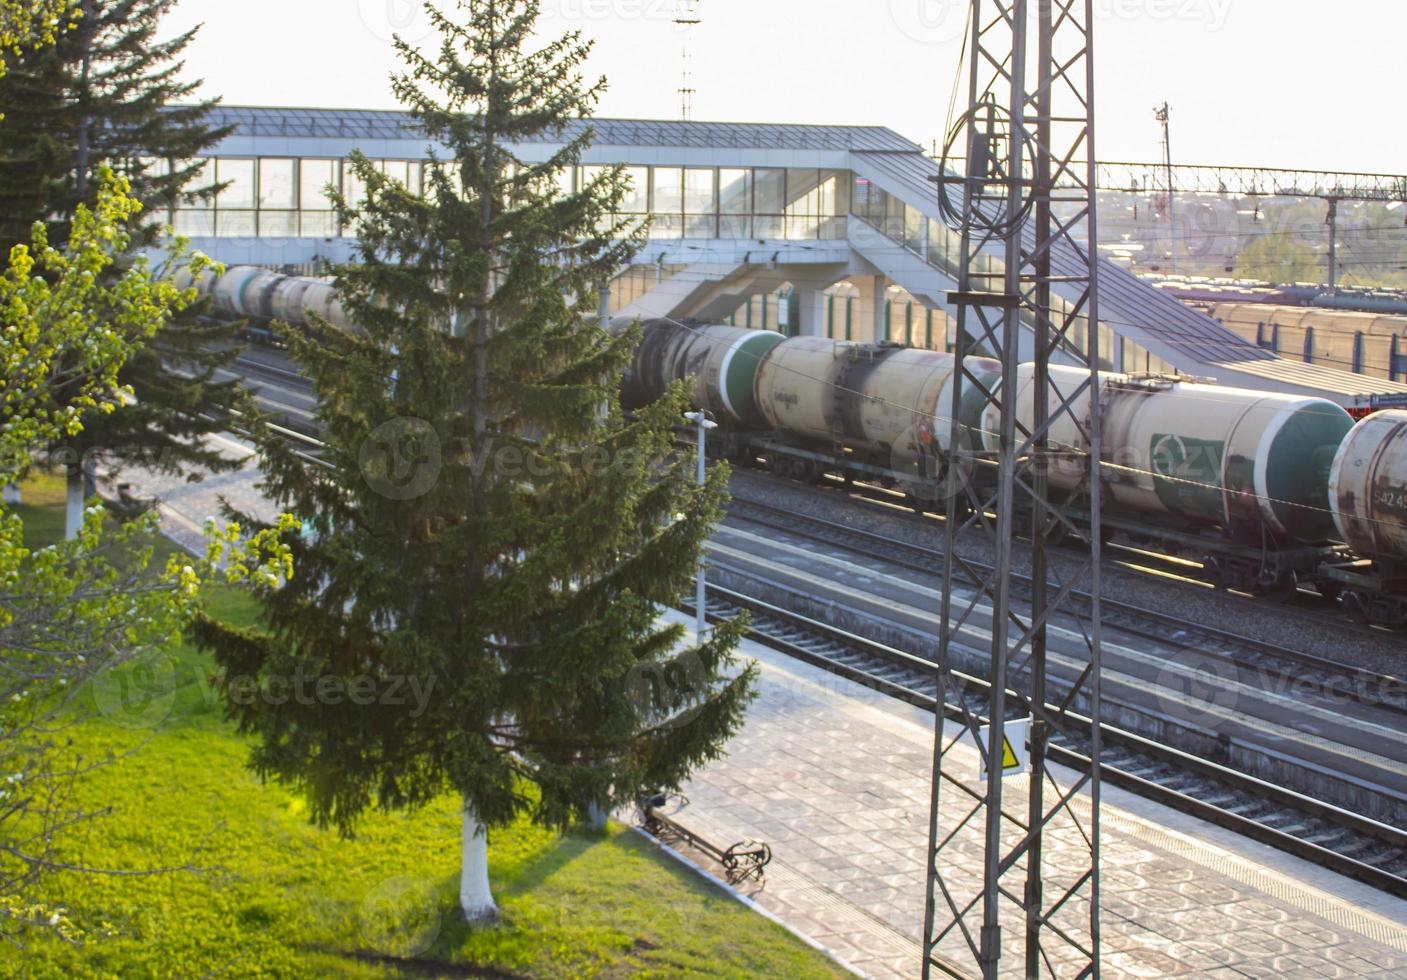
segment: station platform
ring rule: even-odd
[[[716,843],[752,838],[769,843],[774,853],[763,883],[740,886],[738,891],[866,977],[917,977],[920,968],[933,715],[746,640],[740,653],[762,665],[758,697],[723,760],[712,763],[683,789],[688,804],[664,812]],[[1104,786],[1102,811],[1103,967],[1106,977],[1398,978],[1407,975],[1407,902],[1110,786]],[[977,752],[967,745],[954,750],[976,779]],[[1019,974],[1021,959],[1014,955],[1003,959]]]
[[[933,719],[930,714],[746,640],[739,653],[760,663],[759,695],[724,757],[708,765],[682,790],[687,803],[663,811],[710,841],[726,844],[749,838],[765,841],[774,851],[763,882],[740,885],[737,891],[861,975],[878,978],[919,975]],[[1407,976],[1407,902],[1106,784],[1102,806],[1103,971],[1107,977],[1318,978]],[[166,532],[180,543],[199,547],[201,526],[223,498],[250,512],[272,517],[272,507],[255,488],[257,469],[249,468],[191,483],[162,476],[133,475],[141,489],[161,493]],[[976,779],[977,751],[962,744],[951,753]],[[234,458],[248,454],[247,445],[218,436],[221,448]],[[1021,961],[1014,949],[1004,960],[1019,975]],[[701,860],[699,869],[716,874],[718,869]]]

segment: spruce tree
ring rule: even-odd
[[[51,241],[66,241],[68,218],[80,203],[91,204],[97,190],[90,176],[105,164],[124,173],[146,210],[132,219],[128,230],[135,248],[158,242],[167,206],[181,197],[214,192],[195,178],[202,172],[197,157],[230,130],[213,128],[206,122],[212,103],[193,99],[198,83],[179,80],[180,58],[195,30],[163,42],[156,39],[161,19],[176,0],[79,0],[73,5],[82,15],[49,46],[20,52],[0,85],[0,237],[0,250],[29,239],[34,222],[46,223]],[[81,433],[49,448],[51,460],[66,465],[69,478],[69,537],[77,533],[92,473],[100,463],[134,463],[170,473],[228,469],[235,464],[208,448],[205,437],[226,427],[230,413],[250,410],[241,385],[230,378],[216,378],[237,357],[237,324],[213,326],[202,318],[203,309],[189,309],[172,319],[123,366],[121,381],[135,393],[135,401],[106,416],[87,418]]]
[[[264,622],[251,631],[204,619],[195,636],[216,657],[230,714],[257,740],[251,767],[304,792],[312,821],[350,833],[367,807],[410,808],[452,791],[464,805],[460,905],[471,921],[496,915],[487,877],[486,831],[524,814],[561,828],[633,799],[644,788],[676,787],[736,731],[752,693],[753,668],[736,669],[731,654],[744,625],[721,623],[700,643],[658,617],[688,591],[703,541],[722,512],[727,468],[718,465],[703,488],[694,485],[690,459],[673,455],[673,432],[687,406],[682,386],[629,419],[619,406],[618,387],[638,332],[611,335],[596,313],[598,289],[641,244],[641,231],[610,218],[625,190],[623,173],[607,170],[571,194],[559,190],[558,177],[580,159],[590,133],[584,129],[543,164],[517,158],[511,147],[587,118],[604,84],[586,85],[579,72],[589,48],[576,33],[531,49],[535,0],[464,0],[453,20],[426,6],[442,37],[434,58],[396,42],[409,71],[392,79],[396,95],[449,154],[426,168],[431,189],[422,197],[388,180],[360,157],[353,164],[366,187],[365,203],[341,201],[359,236],[358,262],[339,271],[338,288],[358,332],[283,333],[319,395],[325,446],[317,463],[262,435],[267,493],[306,525],[292,545],[298,577],[260,594]],[[301,678],[304,691],[359,692],[360,696],[277,697]]]
[[[161,20],[177,0],[74,0],[80,16],[48,46],[19,52],[0,81],[0,109],[6,124],[0,128],[0,249],[6,255],[14,244],[28,242],[34,221],[47,222],[51,241],[66,241],[66,223],[80,202],[92,206],[97,191],[91,176],[105,163],[127,176],[134,197],[146,204],[147,212],[133,227],[135,246],[149,246],[158,240],[166,208],[185,195],[209,196],[215,188],[201,180],[201,154],[233,129],[210,127],[207,116],[217,101],[196,99],[199,82],[179,80],[182,54],[196,33],[195,29],[165,41],[157,41]]]

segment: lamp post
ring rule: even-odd
[[[684,417],[697,426],[698,442],[697,473],[697,483],[701,487],[706,483],[706,459],[705,452],[707,431],[717,428],[717,423],[710,418],[707,412],[697,411],[685,413]],[[698,560],[696,586],[696,642],[702,643],[706,625],[705,602],[705,560],[701,551]]]

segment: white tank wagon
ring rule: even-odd
[[[288,276],[256,266],[232,266],[218,277],[207,271],[194,283],[200,295],[212,297],[215,315],[232,319],[280,320],[294,326],[312,326],[310,313],[317,314],[339,328],[348,329],[350,321],[338,298],[332,280],[314,277]],[[184,287],[191,285],[192,278],[188,269],[183,267],[174,274],[177,285]]]
[[[1398,627],[1407,625],[1407,552],[1407,411],[1381,411],[1365,417],[1353,428],[1336,453],[1330,475],[1330,493],[1338,534],[1359,559],[1331,567],[1331,576],[1343,586],[1344,608],[1361,620],[1387,622]]]
[[[1192,524],[1226,526],[1258,536],[1264,527],[1277,537],[1319,543],[1333,536],[1334,522],[1327,506],[1330,464],[1353,423],[1347,412],[1329,400],[1258,392],[1162,378],[1139,379],[1107,374],[1101,376],[1103,465],[1102,482],[1112,504],[1138,513],[1175,516]],[[1083,428],[1088,426],[1088,390],[1075,402],[1079,423],[1068,414],[1056,419],[1051,428],[1051,443],[1087,450]],[[1021,365],[1018,398],[1023,425],[1032,425],[1034,367]],[[1073,368],[1051,367],[1051,375],[1064,391],[1075,392],[1088,374]],[[997,411],[989,406],[982,423],[987,450],[997,449]],[[1056,467],[1051,473],[1052,484],[1067,490],[1080,490],[1072,470]]]
[[[839,342],[815,336],[784,341],[765,358],[756,374],[756,402],[770,426],[806,442],[844,451],[852,465],[891,470],[911,495],[927,500],[936,498],[936,487],[920,488],[915,481],[942,479],[949,458],[955,357],[951,354],[903,347]],[[975,404],[969,399],[967,417],[960,411],[960,430],[976,440]],[[996,361],[969,360],[970,371],[986,371],[993,380],[1000,371]]]
[[[1330,466],[1353,422],[1343,409],[1329,400],[1258,392],[1163,378],[1138,379],[1115,375],[1101,375],[1102,444],[1101,480],[1109,525],[1105,531],[1125,530],[1132,539],[1157,539],[1182,551],[1205,547],[1201,532],[1216,528],[1226,543],[1213,555],[1199,555],[1211,577],[1220,584],[1264,590],[1291,589],[1331,553],[1336,528],[1330,506]],[[1074,416],[1062,415],[1050,426],[1051,443],[1087,452],[1088,391],[1075,403]],[[1023,424],[1030,428],[1033,412],[1034,367],[1021,365],[1018,399]],[[1081,483],[1083,466],[1051,469],[1051,485],[1072,494],[1088,491]],[[1088,374],[1073,368],[1051,367],[1052,380],[1066,392],[1076,392]],[[989,407],[982,424],[988,451],[997,449],[997,411]]]
[[[716,418],[747,428],[760,428],[765,422],[754,399],[754,375],[767,354],[784,341],[782,333],[670,320],[651,320],[643,324],[643,335],[622,385],[622,399],[627,408],[636,408],[654,401],[676,380],[694,378],[691,399],[694,407],[711,412]],[[617,321],[615,325],[623,328],[633,321]]]

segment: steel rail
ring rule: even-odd
[[[1121,762],[1101,761],[1101,776],[1119,787],[1407,899],[1407,832],[1107,724],[1101,727],[1105,742],[1123,755]],[[712,583],[708,584],[709,618],[714,621],[730,618],[742,609],[754,614],[748,635],[761,644],[878,692],[930,711],[937,710],[935,663]],[[1057,743],[1051,747],[1050,759],[1076,769],[1089,767],[1089,757],[1074,746]],[[956,675],[973,691],[974,703],[984,703],[988,681],[969,673]],[[1200,796],[1176,786],[1189,775],[1205,782]],[[964,709],[944,702],[944,716],[958,719]],[[1279,809],[1253,816],[1258,804],[1271,804]],[[1088,718],[1073,713],[1066,716],[1088,727]],[[1349,835],[1336,848],[1330,843],[1336,835]],[[1161,766],[1172,772],[1155,776]],[[1298,834],[1281,826],[1303,828]],[[1355,855],[1368,852],[1371,861]]]
[[[1324,692],[1407,716],[1407,680],[1355,667],[1213,626],[1193,623],[1169,614],[1105,596],[1102,603],[1105,623],[1125,633],[1158,642],[1166,646],[1221,657],[1242,668],[1273,670],[1282,680],[1314,680]],[[729,516],[808,539],[838,545],[857,554],[916,571],[933,573],[941,569],[942,553],[936,549],[893,539],[875,532],[758,501],[735,498],[729,503]],[[1029,576],[1013,574],[1011,579],[1023,587],[1029,586]],[[1088,594],[1076,589],[1071,595],[1087,603]],[[1197,639],[1221,645],[1221,649],[1203,647]],[[985,563],[968,558],[968,564],[989,569]],[[1305,669],[1318,676],[1306,677]]]

